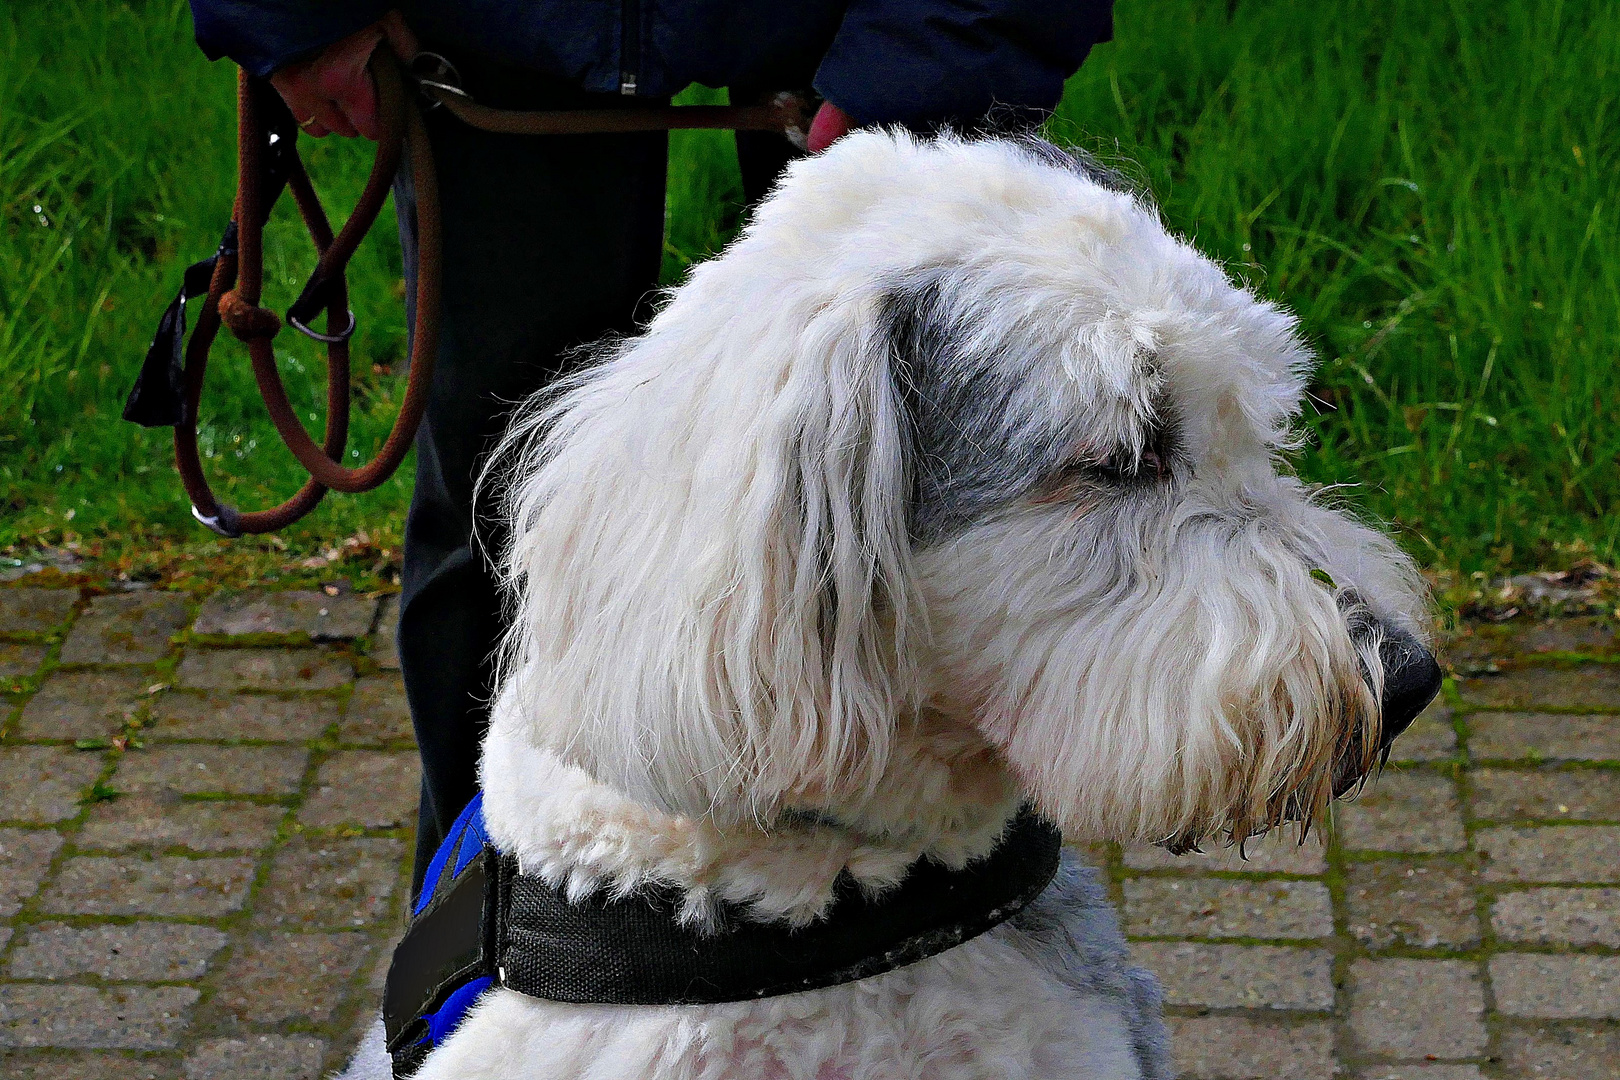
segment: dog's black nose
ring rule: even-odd
[[[1386,625],[1379,651],[1384,671],[1380,749],[1387,750],[1396,738],[1436,696],[1441,686],[1442,674],[1435,657],[1412,635],[1395,627]]]

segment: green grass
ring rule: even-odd
[[[1398,527],[1408,548],[1427,563],[1469,571],[1561,564],[1586,553],[1613,562],[1619,547],[1620,280],[1614,227],[1620,208],[1620,7],[1600,0],[1530,0],[1517,4],[1430,0],[1350,0],[1337,4],[1120,0],[1116,43],[1099,48],[1070,86],[1052,132],[1125,166],[1160,202],[1170,223],[1262,292],[1293,307],[1323,359],[1301,472],[1315,482],[1350,485],[1347,500]],[[118,420],[123,395],[184,264],[211,251],[231,202],[233,68],[207,63],[193,47],[184,3],[15,0],[0,10],[0,495],[0,547],[78,539],[128,551],[197,537],[169,465],[167,431],[143,431]],[[208,461],[227,500],[252,508],[292,491],[297,472],[263,417],[243,354],[231,344],[217,350],[205,403]],[[361,326],[354,355],[359,399],[351,446],[364,457],[378,445],[398,403],[404,332],[396,238],[380,227],[357,258],[350,279]],[[720,246],[736,225],[739,189],[727,135],[683,132],[673,140],[666,277]],[[409,494],[408,470],[368,496],[334,496],[284,539],[298,551],[359,529],[394,537]],[[351,203],[369,164],[369,147],[332,139],[306,144],[316,182],[334,211]],[[284,211],[270,229],[267,297],[285,307],[311,262],[301,227]],[[320,358],[309,343],[287,333],[276,340],[294,400],[320,411]]]

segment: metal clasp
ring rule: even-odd
[[[412,57],[408,64],[408,71],[429,103],[429,107],[438,107],[442,102],[436,97],[434,92],[451,95],[470,101],[471,97],[462,87],[462,79],[454,65],[443,55],[423,50]]]
[[[193,517],[200,523],[218,535],[228,539],[240,538],[242,534],[238,524],[238,514],[231,508],[219,503],[219,513],[215,515],[205,515],[193,504],[190,509]]]
[[[353,335],[357,327],[357,321],[351,308],[347,312],[347,325],[335,335],[314,330],[289,312],[287,316],[287,322],[302,334],[316,341],[328,344],[336,344],[348,341]]]

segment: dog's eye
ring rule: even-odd
[[[1137,464],[1127,452],[1118,451],[1102,460],[1091,464],[1090,471],[1103,480],[1112,484],[1123,484],[1132,482],[1136,479],[1138,472]]]
[[[1133,455],[1127,450],[1121,448],[1101,461],[1089,463],[1089,471],[1110,484],[1130,484],[1139,482],[1163,480],[1167,474],[1168,468],[1163,455],[1156,448],[1149,446],[1138,455]]]

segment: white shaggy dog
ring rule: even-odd
[[[681,889],[683,918],[702,926],[725,904],[755,919],[807,923],[826,909],[841,871],[879,890],[923,855],[958,866],[988,851],[1026,799],[1073,838],[1163,842],[1178,850],[1314,816],[1360,779],[1433,691],[1423,589],[1389,540],[1322,505],[1282,467],[1310,361],[1288,315],[1239,287],[1094,167],[1038,142],[860,133],[794,166],[736,243],[691,274],[645,330],[528,412],[504,448],[511,545],[504,565],[515,613],[482,766],[487,825],[497,847],[576,896],[655,883]],[[1024,914],[951,950],[872,978],[805,993],[703,1007],[569,1005],[491,989],[416,1074],[421,1080],[601,1078],[1118,1078],[1169,1075],[1151,980],[1128,969],[1101,890],[1072,861]]]

